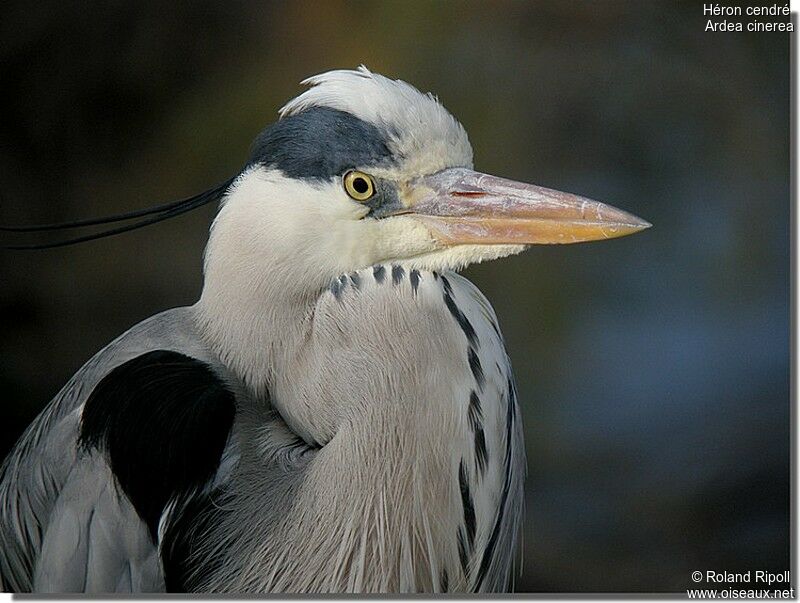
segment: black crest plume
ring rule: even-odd
[[[103,217],[78,220],[60,223],[23,226],[0,226],[1,232],[28,233],[67,230],[95,226],[106,226],[120,222],[129,222],[129,223],[88,234],[46,243],[1,245],[1,249],[20,250],[47,249],[66,246],[111,236],[134,230],[181,215],[211,202],[218,201],[236,178],[231,178],[208,190],[193,196],[160,205]],[[143,217],[143,219],[133,222],[128,221]]]

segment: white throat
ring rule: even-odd
[[[327,245],[323,225],[325,221],[318,199],[308,200],[308,187],[301,186],[276,171],[259,168],[244,173],[231,188],[212,226],[204,260],[204,285],[201,297],[195,307],[204,335],[223,361],[257,393],[265,393],[276,369],[276,361],[303,336],[303,329],[318,293],[328,286],[333,266],[303,265],[298,261],[311,250]],[[306,223],[300,224],[291,217],[299,211],[298,205],[310,213]],[[321,257],[334,260],[335,254],[322,252]],[[282,211],[282,205],[292,205],[293,211]],[[298,236],[297,230],[302,228],[303,236]]]

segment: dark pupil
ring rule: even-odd
[[[365,193],[369,190],[369,186],[367,182],[364,178],[356,178],[353,182],[353,187],[355,191],[361,194]]]

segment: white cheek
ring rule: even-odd
[[[389,261],[398,261],[422,254],[429,253],[439,248],[429,230],[417,220],[404,216],[398,216],[375,221],[375,256],[374,262]]]
[[[353,256],[358,256],[362,247],[357,226],[368,210],[349,199],[337,180],[323,183],[287,178],[278,171],[259,168],[244,175],[227,198],[215,222],[212,237],[215,253],[239,255],[253,262],[260,258],[274,269],[285,267],[308,274],[344,271],[355,268],[352,264]]]

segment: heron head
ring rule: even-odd
[[[463,126],[430,94],[423,94],[405,82],[391,80],[362,68],[332,71],[304,81],[310,88],[281,109],[280,118],[255,140],[247,166],[228,191],[214,225],[206,259],[207,279],[216,258],[225,258],[227,267],[251,272],[254,281],[295,273],[311,288],[324,286],[339,274],[383,262],[435,270],[458,269],[468,264],[518,253],[530,244],[572,243],[625,236],[650,225],[621,210],[584,198],[473,171],[472,150]]]

